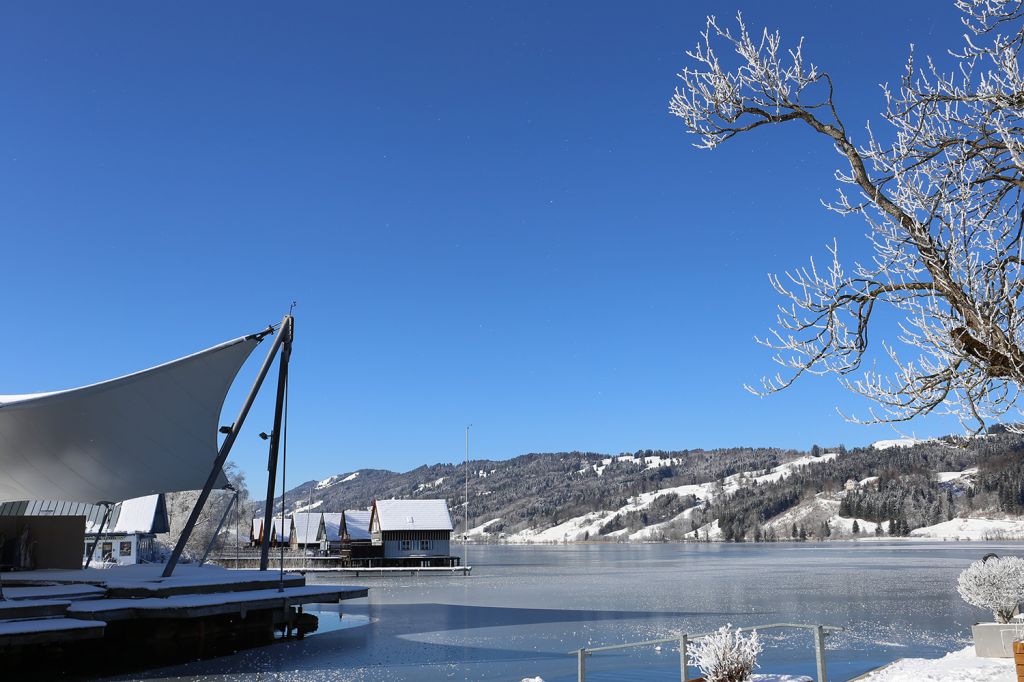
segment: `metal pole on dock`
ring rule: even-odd
[[[689,678],[688,665],[688,636],[684,634],[680,639],[680,647],[679,651],[680,655],[681,673],[681,682],[688,682]]]
[[[586,649],[579,649],[577,653],[578,661],[578,682],[585,682],[586,676],[586,669],[585,658],[587,654]]]
[[[824,628],[820,625],[814,627],[815,649],[815,653],[817,672],[817,682],[828,682],[828,678],[825,660]]]
[[[466,453],[465,476],[465,508],[463,544],[464,544],[464,555],[463,562],[465,566],[468,566],[468,542],[469,520],[468,488],[469,478],[469,433],[471,425],[466,426]]]
[[[292,315],[286,315],[283,319],[274,341],[240,412],[236,420],[229,428],[212,467],[206,483],[196,502],[174,549],[162,574],[164,578],[171,576],[213,487],[222,472],[222,468],[266,376],[277,352],[287,337],[290,350],[292,330]],[[272,330],[268,328],[265,332],[252,336],[261,340]]]

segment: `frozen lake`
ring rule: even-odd
[[[575,681],[575,659],[566,653],[583,646],[637,641],[710,630],[728,623],[743,626],[782,621],[839,625],[848,631],[829,636],[827,659],[832,680],[844,680],[895,658],[937,656],[970,642],[969,626],[986,615],[962,602],[954,589],[958,571],[987,552],[1024,555],[1024,543],[833,542],[824,543],[641,545],[471,546],[472,576],[401,577],[347,580],[371,587],[369,598],[343,603],[344,616],[320,610],[321,632],[302,640],[124,678],[222,680],[260,679],[381,681],[472,680],[518,680],[539,675],[547,682]],[[646,649],[599,654],[588,659],[588,680],[679,680],[677,651]],[[781,631],[792,634],[766,635],[761,671],[814,674],[812,635],[805,631]]]

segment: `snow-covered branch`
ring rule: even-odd
[[[808,265],[769,279],[782,297],[775,328],[758,341],[775,350],[782,371],[749,390],[762,395],[782,390],[803,374],[836,374],[844,386],[874,403],[870,422],[900,422],[934,411],[956,414],[969,432],[978,432],[1013,409],[1019,385],[1024,378],[1024,240],[1024,80],[1019,63],[1024,40],[1024,10],[1019,0],[956,0],[969,33],[961,50],[948,53],[955,66],[943,72],[931,58],[919,60],[912,50],[897,86],[882,88],[881,126],[867,126],[860,143],[853,140],[833,103],[833,83],[828,74],[806,60],[803,40],[785,50],[779,32],[752,33],[740,16],[734,30],[709,17],[699,43],[687,53],[692,63],[678,74],[682,82],[669,103],[670,110],[698,140],[696,147],[709,149],[760,127],[794,122],[826,137],[843,162],[836,174],[841,189],[827,209],[864,218],[875,256],[867,263],[844,264],[837,244],[830,245],[828,266]],[[880,357],[890,370],[862,370],[880,307],[897,311],[901,332],[880,345]]]

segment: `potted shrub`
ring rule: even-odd
[[[1016,626],[1009,624],[1018,606],[1024,599],[1024,560],[1017,557],[993,557],[974,562],[959,575],[958,582],[958,592],[965,601],[974,606],[990,610],[993,614],[995,623],[977,623],[972,627],[977,657],[1013,657],[1013,642],[1018,639]]]
[[[739,630],[727,625],[715,633],[699,640],[693,645],[692,652],[694,662],[701,671],[706,682],[745,682],[751,679],[752,672],[757,666],[757,658],[763,648],[755,631],[748,638],[741,634]]]

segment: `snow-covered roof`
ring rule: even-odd
[[[218,450],[217,434],[223,402],[237,372],[259,341],[250,335],[150,369],[84,387],[46,393],[0,396],[0,501],[59,499],[92,503],[103,500],[120,501],[152,493],[202,489]],[[221,472],[217,486],[228,483]]]
[[[342,520],[342,512],[324,512],[323,515],[326,540],[336,542],[341,541],[340,531]]]
[[[380,531],[411,530],[452,530],[453,526],[446,501],[442,499],[425,499],[423,500],[377,500],[374,506],[376,513]]]
[[[318,542],[318,538],[320,525],[323,514],[320,512],[293,513],[293,522],[296,542],[303,544],[313,544]]]
[[[113,525],[112,532],[136,533],[134,532],[150,533],[169,532],[166,509],[161,495],[150,495],[126,500],[119,505],[120,511]]]
[[[112,506],[110,516],[104,529],[104,533],[164,533],[169,531],[169,527],[165,503],[162,495],[150,495],[126,500]],[[0,503],[0,516],[85,516],[86,533],[94,533],[98,532],[106,510],[104,506],[84,503],[59,500],[31,500],[27,501]]]
[[[347,510],[344,512],[346,529],[349,535],[350,540],[355,541],[363,541],[372,539],[369,531],[372,511],[368,510]]]
[[[276,517],[272,524],[271,536],[273,540],[279,543],[288,541],[290,537],[290,522],[286,519],[283,530],[283,540],[281,530],[279,527],[281,524],[281,517]]]
[[[253,518],[252,523],[251,538],[254,540],[260,540],[262,535],[263,519],[261,518]]]

